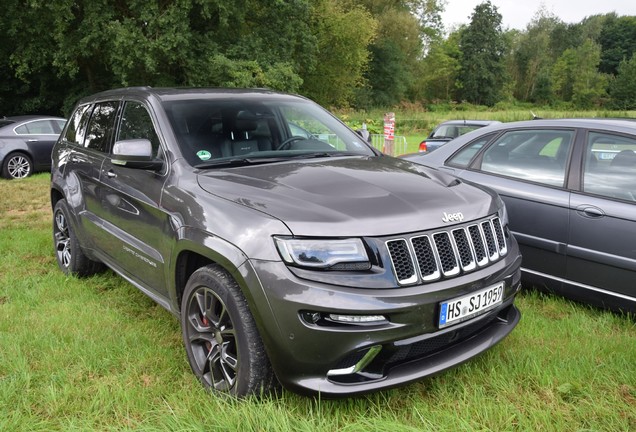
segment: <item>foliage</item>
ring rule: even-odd
[[[553,68],[553,81],[555,91],[563,101],[572,101],[575,106],[582,108],[590,108],[595,105],[599,105],[602,99],[606,94],[607,77],[598,71],[598,65],[600,61],[600,46],[587,40],[582,46],[565,50]]]
[[[504,80],[504,65],[503,58],[505,51],[505,46],[501,25],[502,17],[489,0],[476,6],[469,25],[461,31],[459,46],[462,54],[460,61],[461,67],[459,78],[462,88],[461,92],[463,99],[473,103],[493,106],[499,99],[500,93]]]
[[[612,107],[618,109],[636,109],[636,51],[629,61],[624,60],[619,64],[616,78],[611,83],[609,89],[612,102]]]
[[[544,102],[550,99],[548,92],[549,84],[545,80],[553,63],[550,53],[551,34],[560,22],[559,18],[541,8],[528,25],[526,31],[520,34],[512,55],[513,59],[512,66],[514,79],[517,84],[513,95],[519,100],[531,100]]]
[[[335,0],[321,0],[316,2],[312,23],[312,31],[317,40],[316,66],[305,74],[302,89],[303,93],[320,103],[329,106],[346,106],[352,101],[355,89],[363,84],[363,73],[368,64],[369,54],[367,47],[374,36],[377,23],[367,11],[361,7],[355,6],[346,10]]]
[[[450,34],[448,38],[444,39],[438,39],[430,43],[428,54],[419,65],[416,81],[416,87],[419,91],[415,94],[417,99],[449,101],[454,99],[457,86],[457,81],[461,66],[460,62],[461,54],[459,43],[460,30]]]
[[[602,51],[599,69],[602,72],[617,75],[619,64],[625,60],[629,60],[636,51],[636,16],[629,16],[619,17],[614,14],[608,14],[605,21],[599,36],[599,41]]]
[[[409,103],[425,105],[463,101],[490,106],[500,103],[529,102],[554,106],[629,106],[629,95],[620,94],[628,78],[619,75],[619,65],[630,60],[636,49],[636,16],[618,16],[614,13],[589,16],[577,23],[564,23],[541,5],[525,30],[502,30],[499,11],[489,0],[474,8],[469,25],[447,33],[440,16],[449,3],[445,0],[246,0],[164,0],[156,3],[137,0],[57,0],[53,2],[4,0],[0,24],[0,115],[68,113],[78,98],[108,88],[138,85],[162,86],[261,87],[301,93],[331,107],[394,107]]]

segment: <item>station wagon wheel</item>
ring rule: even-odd
[[[81,248],[76,236],[69,222],[69,213],[68,206],[65,200],[59,200],[54,207],[53,224],[53,236],[55,252],[58,265],[65,274],[71,274],[79,276],[88,276],[97,273],[103,269],[103,265],[98,262],[90,260],[84,253]]]
[[[2,177],[9,179],[20,179],[29,176],[33,170],[33,165],[30,159],[27,155],[17,152],[19,153],[13,153],[5,158],[2,169]]]
[[[181,318],[183,338],[190,365],[196,376],[206,388],[240,397],[268,392],[273,388],[275,380],[270,364],[246,301],[234,279],[223,269],[215,265],[202,268],[193,273],[186,286],[182,301]]]

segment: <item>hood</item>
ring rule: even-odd
[[[279,219],[297,236],[379,236],[428,230],[444,226],[443,216],[461,213],[465,222],[497,212],[497,205],[494,193],[465,183],[448,174],[403,160],[389,157],[341,157],[337,158],[313,159],[206,171],[198,176],[199,185],[207,192]]]

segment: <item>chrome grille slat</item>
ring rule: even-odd
[[[492,219],[493,228],[494,228],[497,240],[497,243],[499,250],[500,255],[504,256],[507,252],[507,244],[506,244],[500,219],[497,217]]]
[[[435,247],[440,261],[442,272],[446,277],[458,274],[460,271],[456,252],[454,249],[448,232],[441,232],[433,235]]]
[[[460,263],[464,271],[468,271],[472,270],[476,267],[476,263],[474,250],[471,246],[465,229],[463,228],[452,230],[452,234],[458,254]]]
[[[424,281],[431,281],[440,278],[439,264],[432,247],[428,236],[412,237],[411,242],[415,255],[419,271],[421,276]]]
[[[394,272],[398,280],[401,285],[411,284],[417,282],[417,274],[416,274],[411,255],[407,242],[403,239],[397,239],[385,242],[391,258]]]
[[[385,242],[391,261],[392,267],[400,285],[408,285],[420,282],[430,282],[443,278],[450,278],[492,264],[507,254],[507,244],[504,230],[501,221],[497,215],[489,218],[469,223],[463,226],[456,226],[443,231],[438,231],[431,234],[418,234],[411,237],[392,239]]]
[[[499,257],[497,243],[494,236],[494,233],[491,222],[489,220],[481,222],[480,227],[482,229],[486,243],[486,247],[488,252],[488,257],[490,261],[496,261]]]

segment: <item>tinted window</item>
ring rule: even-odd
[[[66,122],[65,120],[52,120],[53,128],[56,134],[60,134],[63,129]]]
[[[48,120],[39,120],[37,121],[33,121],[20,126],[15,129],[15,132],[20,135],[33,134],[58,134],[61,132],[59,130],[55,131],[52,121]]]
[[[150,116],[148,112],[144,106],[137,102],[126,102],[123,112],[117,139],[117,141],[135,139],[147,139],[151,142],[154,156],[158,156],[160,147],[159,140]]]
[[[481,169],[484,171],[553,186],[563,186],[566,172],[566,163],[574,135],[574,131],[558,130],[520,130],[507,132],[499,138],[484,152]]]
[[[471,125],[443,125],[434,131],[430,136],[432,138],[455,138],[477,129],[483,126]]]
[[[115,119],[117,112],[118,102],[105,102],[96,104],[91,117],[86,136],[84,145],[85,147],[103,152],[108,152],[110,145],[110,139],[114,124]]]
[[[592,132],[588,135],[583,176],[583,188],[585,192],[631,201],[636,201],[636,140],[622,136]]]
[[[300,100],[287,100],[275,98],[269,100],[255,101],[229,97],[225,99],[194,99],[165,101],[164,107],[176,136],[181,150],[187,161],[195,166],[213,159],[226,159],[239,155],[260,158],[270,158],[274,156],[271,152],[276,151],[276,158],[299,157],[306,154],[347,152],[362,155],[373,155],[372,151],[360,137],[347,128],[338,120],[316,104]]]
[[[488,134],[470,143],[450,158],[448,162],[448,165],[456,167],[462,167],[464,168],[468,166],[473,158],[484,145],[493,138],[494,134]]]
[[[85,105],[77,108],[71,117],[68,122],[68,127],[65,134],[65,140],[78,145],[83,146],[86,130],[92,109],[92,105]]]

